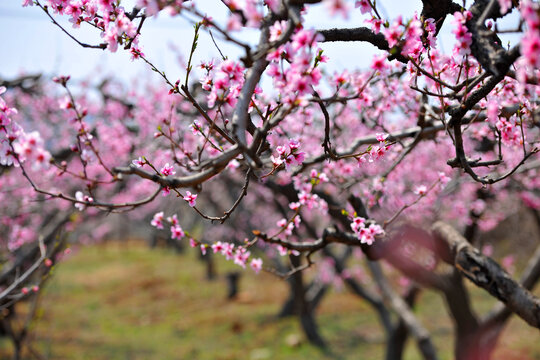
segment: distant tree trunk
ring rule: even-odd
[[[409,336],[407,326],[404,320],[400,318],[397,323],[392,329],[388,335],[386,350],[386,360],[398,360],[403,358],[403,353],[405,346],[407,340]],[[405,301],[410,308],[413,309],[420,290],[417,286],[414,285],[409,288],[404,298]]]
[[[328,285],[322,284],[319,282],[312,281],[306,288],[305,294],[306,300],[314,313],[315,309],[316,310],[322,299],[326,293],[328,289]],[[290,291],[289,292],[289,296],[283,305],[280,311],[277,316],[280,318],[283,318],[295,315],[295,290],[294,292],[295,283],[291,276],[288,281]]]
[[[167,245],[170,247],[174,249],[177,254],[182,254],[184,251],[184,242],[177,239],[173,239],[170,237],[168,237],[167,240]]]
[[[284,318],[295,315],[295,304],[294,293],[292,289],[293,285],[289,282],[290,292],[289,291],[289,296],[283,305],[282,305],[281,309],[278,314],[278,318]]]
[[[227,289],[228,289],[227,299],[231,300],[235,298],[237,298],[236,297],[238,293],[238,286],[241,274],[238,272],[230,272],[226,274]]]
[[[319,333],[318,327],[313,314],[313,310],[306,298],[306,293],[303,281],[302,272],[297,272],[291,276],[293,285],[295,304],[295,312],[299,317],[302,328],[309,342],[319,347],[324,347],[326,346],[325,342]],[[291,265],[296,268],[301,265],[300,257],[298,256],[290,255]]]
[[[200,260],[204,262],[206,266],[205,268],[206,270],[206,279],[210,281],[215,280],[217,273],[216,275],[215,265],[212,254],[211,252],[207,252],[204,256],[201,252],[200,255]]]
[[[24,339],[26,336],[26,331],[17,332],[12,325],[12,321],[15,317],[15,305],[14,305],[6,309],[8,314],[3,318],[1,320],[3,332],[9,337],[13,345],[13,355],[12,359],[17,360],[21,359],[22,352]]]

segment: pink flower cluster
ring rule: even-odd
[[[189,203],[189,206],[194,207],[196,204],[197,194],[193,194],[189,191],[186,191],[186,195],[182,198]]]
[[[218,102],[227,104],[234,108],[236,103],[244,82],[244,67],[239,62],[235,62],[231,60],[224,60],[217,68],[207,66],[207,74],[201,81],[205,90],[210,91],[208,98],[208,105],[211,107]]]
[[[190,237],[190,247],[199,247],[204,255],[208,247],[212,249],[214,253],[221,253],[228,260],[233,260],[235,264],[245,268],[252,253],[242,246],[235,247],[235,244],[218,241],[211,245],[202,244]],[[165,220],[164,213],[165,212],[157,212],[151,221],[151,225],[159,229],[164,229],[164,224],[166,220],[170,225],[171,237],[173,239],[180,240],[187,235],[181,227],[176,214],[169,217]],[[262,268],[262,260],[258,258],[251,260],[250,265],[257,274]]]
[[[489,101],[487,104],[487,117],[488,122],[498,130],[500,134],[502,142],[506,145],[512,146],[513,145],[521,145],[522,137],[521,133],[520,128],[516,123],[515,117],[507,118],[499,116],[499,106],[497,102],[493,101]]]
[[[287,221],[287,219],[283,218],[279,220],[276,224],[277,226],[283,230],[281,234],[280,235],[282,234],[285,235],[280,237],[284,238],[288,236],[291,236],[294,229],[294,228],[299,226],[301,221],[301,220],[299,216],[295,216],[291,222]]]
[[[339,13],[343,18],[347,19],[349,18],[350,10],[350,6],[346,0],[326,0],[327,7],[329,11],[329,16],[334,16]]]
[[[272,154],[271,159],[274,167],[278,167],[283,163],[288,171],[291,166],[295,166],[300,165],[304,162],[305,158],[305,153],[298,151],[300,146],[300,142],[294,139],[290,139],[288,143],[288,150],[286,145],[281,145],[276,147],[277,156],[275,158]]]
[[[231,11],[231,14],[228,20],[227,27],[228,30],[237,30],[243,27],[242,18],[246,20],[246,26],[251,27],[258,28],[263,18],[262,8],[259,1],[255,0],[224,0],[225,5],[227,5]],[[276,0],[266,0],[265,3],[270,8],[276,11],[279,4]],[[239,11],[242,15],[236,13]]]
[[[510,119],[505,118],[501,116],[496,123],[496,127],[499,131],[503,142],[507,145],[521,145],[522,137],[521,133],[518,126]]]
[[[379,145],[372,146],[368,149],[367,154],[362,155],[358,157],[358,165],[360,166],[365,163],[368,162],[372,163],[382,158],[387,152],[391,147],[388,143],[387,139],[389,135],[387,134],[379,133],[375,135],[378,142],[379,140]]]
[[[472,42],[472,34],[468,30],[466,26],[466,22],[472,19],[472,14],[468,11],[458,12],[454,13],[454,17],[452,21],[455,27],[452,31],[456,38],[457,42],[453,50],[454,54],[464,56],[470,54],[470,46]]]
[[[79,201],[81,201],[74,204],[74,205],[79,211],[83,211],[86,207],[87,206],[83,203],[80,203],[83,202],[93,202],[93,198],[89,196],[85,195],[80,191],[77,191],[75,195],[76,200]]]
[[[177,173],[174,170],[173,166],[169,165],[169,163],[167,163],[161,168],[160,172],[162,175],[167,176],[175,175]]]
[[[361,13],[364,14],[368,13],[371,14],[372,12],[372,7],[369,1],[367,0],[356,0],[355,3],[355,8],[360,8]]]
[[[322,76],[318,64],[327,60],[322,54],[322,50],[317,48],[317,43],[322,37],[313,30],[298,29],[293,35],[290,41],[270,53],[267,58],[271,63],[269,66],[267,73],[273,79],[275,88],[282,97],[284,102],[297,105],[306,103],[306,95],[311,93],[313,87],[319,84]],[[281,21],[277,21],[270,29],[272,34],[280,34],[285,31],[285,26],[291,26]]]
[[[223,255],[228,260],[232,260],[235,264],[245,268],[252,253],[243,246],[236,246],[231,243],[218,241],[210,246],[214,253],[218,253]],[[255,259],[251,259],[250,265],[253,270],[257,273],[262,269],[262,259],[258,258],[253,258]],[[205,248],[208,247],[205,245],[201,245]],[[195,242],[191,245],[195,244]]]
[[[366,219],[361,217],[355,217],[351,224],[351,228],[358,237],[361,243],[365,243],[371,245],[375,240],[376,236],[385,234],[383,228],[376,224],[371,224],[368,226],[366,226]]]
[[[37,131],[26,133],[22,127],[16,122],[12,120],[12,116],[17,114],[17,109],[9,107],[1,95],[6,92],[6,87],[0,87],[0,165],[8,166],[13,164],[17,167],[16,157],[21,164],[26,161],[30,162],[34,170],[45,169],[49,167],[49,163],[51,156],[49,152],[45,150],[43,141],[40,135]]]
[[[8,241],[7,246],[9,251],[15,251],[23,245],[30,242],[35,241],[37,235],[34,230],[28,227],[21,224],[14,223],[12,227],[11,231],[8,237]]]
[[[48,0],[48,6],[55,14],[71,16],[69,20],[74,28],[79,28],[81,23],[86,22],[102,30],[101,35],[107,44],[110,51],[114,52],[118,49],[118,45],[123,43],[124,40],[133,39],[136,35],[136,26],[127,16],[123,7],[117,6],[117,1],[107,0]],[[23,6],[32,6],[33,2],[30,0],[23,0]],[[136,38],[134,44],[138,43]]]
[[[180,240],[186,235],[180,225],[176,214],[172,215],[174,216],[167,217],[166,221],[170,224],[171,238],[174,239]],[[164,224],[165,220],[163,212],[157,212],[153,217],[150,224],[158,229],[164,229]]]
[[[418,58],[423,48],[421,37],[423,33],[422,25],[416,13],[413,18],[407,23],[403,23],[402,17],[398,16],[393,22],[392,25],[382,31],[388,43],[390,48],[399,45],[401,48],[401,54],[405,56],[411,56],[416,59]]]
[[[181,240],[185,235],[185,233],[179,224],[176,213],[172,216],[167,218],[167,220],[171,225],[170,229],[171,233],[171,237],[172,239]]]
[[[527,64],[532,67],[537,69],[540,68],[540,7],[539,3],[528,0],[521,1],[520,11],[527,25],[527,29],[521,41],[521,52],[525,59]]]
[[[154,214],[153,218],[150,223],[153,226],[159,229],[163,229],[164,211],[163,213],[162,211],[155,214]]]
[[[511,7],[512,5],[512,0],[498,0],[499,5],[501,10],[501,14],[506,14]]]

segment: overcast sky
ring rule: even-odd
[[[95,49],[84,49],[54,26],[44,13],[37,7],[21,8],[21,0],[1,0],[0,5],[0,32],[2,36],[2,55],[0,55],[0,77],[10,79],[21,73],[43,73],[49,75],[69,74],[76,78],[101,77],[113,74],[127,81],[140,76],[152,76],[147,66],[140,61],[131,62],[129,53],[120,50],[116,53]],[[143,26],[141,43],[145,53],[160,70],[164,70],[173,79],[179,78],[183,72],[176,60],[177,57],[171,47],[175,47],[182,53],[187,54],[191,46],[193,35],[192,24],[186,20],[178,17],[172,18],[165,14],[160,14],[157,18],[150,18]],[[327,69],[331,71],[347,68],[363,68],[369,65],[372,55],[377,51],[372,45],[359,43],[335,44],[321,44],[330,59]],[[321,29],[339,26],[344,27],[352,27],[363,26],[363,18],[357,8],[352,11],[349,20],[345,23],[342,17],[329,18],[326,6],[319,4],[309,7],[306,26]],[[378,1],[381,12],[391,19],[401,13],[406,19],[411,17],[414,11],[421,12],[421,0]],[[57,18],[60,23],[78,37],[96,45],[101,42],[98,30],[83,25],[80,29],[73,29],[65,16]],[[213,56],[218,58],[218,53],[207,35],[203,33],[195,58],[195,64]],[[226,13],[225,8],[219,0],[206,0],[198,2],[207,6],[206,10],[215,19],[224,19]],[[452,26],[448,17],[440,37],[439,46],[449,52],[453,44],[450,34]],[[233,59],[240,53],[239,49],[227,44],[219,44],[224,53]],[[251,34],[242,35],[243,40],[256,41],[257,35],[254,30]],[[128,1],[125,6],[129,9],[133,1]]]

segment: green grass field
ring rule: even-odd
[[[275,317],[287,294],[287,283],[266,272],[256,276],[250,271],[245,271],[240,282],[241,292],[235,301],[227,301],[223,273],[236,268],[233,264],[217,261],[218,279],[211,282],[205,280],[203,265],[189,248],[186,254],[179,256],[166,249],[149,250],[144,244],[135,242],[113,242],[84,248],[75,252],[55,269],[54,276],[47,286],[39,308],[39,316],[33,326],[31,340],[32,346],[47,359],[194,359],[199,360],[251,359],[255,360],[270,359],[382,359],[384,346],[383,334],[372,311],[363,301],[345,291],[331,293],[324,298],[317,317],[323,335],[330,345],[330,350],[326,353],[306,343],[295,318],[279,319]],[[422,292],[417,310],[418,316],[430,331],[442,359],[452,359],[452,325],[440,296],[431,292]],[[514,317],[508,326],[496,351],[496,359],[540,359],[540,337],[538,331]],[[474,288],[473,299],[476,309],[482,313],[494,304],[492,297]],[[5,340],[0,340],[0,358],[9,358],[12,346]],[[414,343],[408,342],[406,360],[420,359]]]

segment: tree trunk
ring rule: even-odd
[[[295,312],[298,314],[302,328],[309,342],[319,347],[326,347],[325,342],[319,333],[318,327],[313,315],[313,310],[310,305],[305,296],[306,294],[303,279],[302,272],[297,272],[291,276],[292,280],[295,303]],[[300,257],[292,255],[290,255],[291,263],[295,268],[301,265]]]

